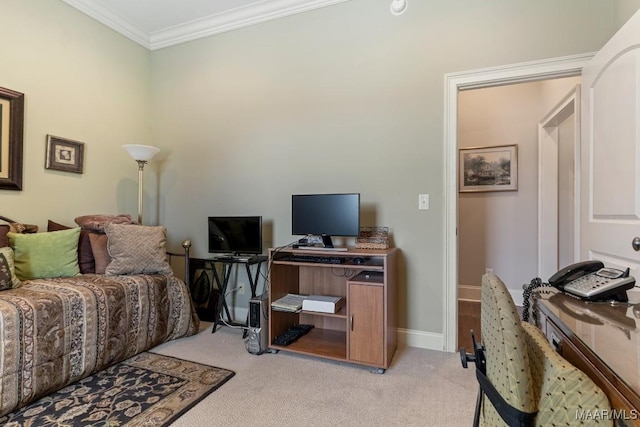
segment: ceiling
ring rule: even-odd
[[[349,0],[63,0],[64,2],[150,50],[155,50],[259,23],[343,2]]]

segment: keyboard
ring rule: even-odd
[[[253,256],[219,256],[215,258],[216,261],[229,262],[235,261],[240,262],[250,262],[254,261],[255,257]]]
[[[273,344],[277,345],[286,346],[294,342],[302,336],[308,333],[314,326],[309,324],[299,324],[291,327],[281,335],[274,339]]]
[[[288,257],[288,261],[301,262],[317,263],[332,264],[341,264],[346,260],[342,257],[317,256],[297,255],[292,255]]]

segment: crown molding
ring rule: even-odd
[[[149,33],[142,30],[134,24],[114,13],[92,0],[61,0],[64,2],[146,48],[152,51],[249,26],[276,19],[344,2],[350,0],[263,0],[250,5],[233,9],[162,30]]]
[[[149,34],[142,30],[132,23],[112,12],[95,1],[89,0],[62,0],[63,2],[105,25],[115,31],[148,49],[152,48]]]

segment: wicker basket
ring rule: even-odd
[[[359,235],[356,239],[356,249],[387,249],[389,246],[389,227],[361,227]]]

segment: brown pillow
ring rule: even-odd
[[[7,238],[7,234],[10,230],[10,229],[9,225],[5,224],[0,224],[0,247],[5,247],[9,246],[8,240]]]
[[[105,229],[108,224],[138,224],[129,214],[121,214],[119,215],[86,215],[75,218],[75,222],[83,229],[104,233]]]
[[[95,233],[90,233],[89,236],[90,244],[94,258],[95,262],[95,274],[105,274],[105,270],[111,261],[111,258],[108,252],[107,245],[108,238],[105,234]]]
[[[95,273],[95,261],[89,237],[92,232],[88,230],[81,229],[78,246],[78,261],[80,273],[87,274]],[[47,232],[65,230],[73,228],[48,220],[47,228]]]
[[[108,224],[105,229],[108,240],[108,250],[111,260],[105,271],[106,276],[133,274],[171,274],[172,270],[166,252],[166,227],[158,226],[128,225],[121,224]]]

